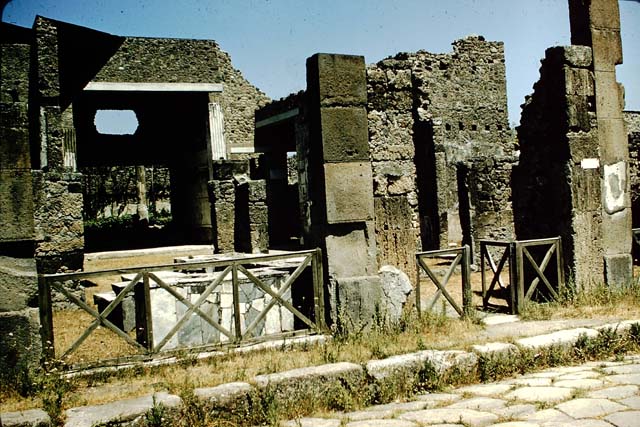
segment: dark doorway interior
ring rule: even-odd
[[[84,207],[85,215],[85,251],[129,249],[179,244],[211,243],[212,237],[210,206],[207,190],[210,166],[207,155],[208,96],[204,93],[184,92],[152,92],[84,91],[73,105],[77,152],[77,169],[85,175]],[[140,200],[141,171],[143,181],[142,190],[149,214],[149,221],[141,221],[135,206]],[[111,118],[111,124],[100,115],[123,116],[120,123]]]

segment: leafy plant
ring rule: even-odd
[[[152,406],[149,410],[145,415],[145,423],[146,427],[162,427],[170,425],[167,423],[168,419],[165,406],[160,402],[158,402],[155,395],[152,396],[153,402]]]

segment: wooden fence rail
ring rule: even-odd
[[[241,258],[172,264],[74,273],[38,275],[40,319],[45,360],[69,357],[100,325],[116,334],[137,350],[139,354],[152,355],[163,351],[170,341],[193,316],[197,316],[225,337],[225,341],[235,345],[262,339],[266,336],[253,337],[260,323],[264,321],[269,311],[277,305],[284,308],[313,332],[326,331],[323,288],[322,254],[320,249],[272,255],[248,255]],[[67,300],[91,316],[93,320],[74,343],[60,354],[55,354],[54,341],[53,308],[51,294],[52,290],[59,292]],[[134,273],[134,276],[102,311],[96,310],[69,290],[65,284],[93,278]],[[151,282],[157,288],[163,290],[187,308],[162,339],[154,341],[154,332],[151,308]],[[218,270],[194,303],[182,295],[160,275],[159,271],[205,269]],[[201,309],[207,298],[231,276],[233,306],[232,331],[226,328],[220,323]],[[239,273],[256,288],[270,298],[260,313],[243,330],[240,312],[240,288]],[[274,261],[287,261],[293,270],[276,291],[253,273],[247,266]],[[296,281],[307,267],[311,269],[313,302],[313,312],[305,314],[296,308],[285,296],[290,294],[295,283],[298,289],[302,282]],[[120,305],[127,295],[135,295],[136,340],[109,320],[108,316]],[[280,332],[273,337],[279,338],[284,335]],[[301,331],[292,331],[297,336]]]

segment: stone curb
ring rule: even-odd
[[[4,427],[47,427],[51,425],[51,421],[49,415],[41,409],[33,409],[30,410],[0,414],[1,424]]]
[[[456,367],[460,372],[468,374],[472,372],[478,363],[477,356],[473,353],[455,350],[449,351],[426,350],[418,352],[394,356],[380,360],[373,360],[366,363],[366,369],[368,374],[373,378],[378,381],[393,377],[401,376],[406,378],[418,376],[428,363],[439,376]]]
[[[73,408],[66,411],[66,418],[65,427],[88,427],[97,426],[105,423],[114,422],[126,423],[137,419],[144,416],[154,405],[162,404],[166,408],[176,408],[182,403],[181,399],[177,396],[162,392],[155,394],[132,399],[123,400],[102,405],[88,406]]]
[[[569,350],[581,336],[595,337],[603,329],[611,329],[617,334],[626,333],[633,324],[640,324],[640,319],[604,325],[592,328],[575,328],[516,340],[512,343],[496,342],[472,346],[472,352],[456,350],[428,350],[393,356],[380,360],[371,360],[363,366],[345,362],[301,368],[277,373],[256,376],[250,383],[238,382],[194,390],[195,396],[222,409],[231,410],[238,401],[248,401],[252,394],[270,391],[289,402],[304,399],[335,384],[349,383],[362,386],[400,375],[408,378],[418,376],[428,363],[439,376],[454,369],[463,375],[473,373],[478,367],[479,357],[491,358],[516,357],[519,352],[533,350],[538,351],[559,347]],[[153,397],[167,408],[176,408],[182,403],[180,397],[164,393],[99,405],[73,408],[66,411],[67,419],[65,427],[89,427],[116,421],[127,423],[144,416],[153,406]],[[51,425],[49,418],[42,410],[36,410],[1,414],[2,427],[38,427]]]

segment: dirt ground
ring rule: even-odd
[[[438,288],[434,282],[428,277],[426,273],[421,271],[420,280],[421,308],[426,311],[429,307],[438,312],[444,311],[447,315],[456,316],[455,310],[443,295],[436,296]],[[508,312],[508,305],[509,289],[501,287],[499,283],[495,284],[487,309],[490,312]],[[462,276],[459,264],[449,279],[445,288],[461,309],[462,307]],[[472,305],[477,310],[483,310],[482,291],[482,274],[477,268],[472,267],[471,275]],[[438,279],[442,282],[450,268],[453,259],[439,258],[426,259],[426,263]],[[500,276],[503,284],[509,285],[508,268],[508,262]],[[489,269],[485,273],[486,286],[489,287],[493,274]]]

